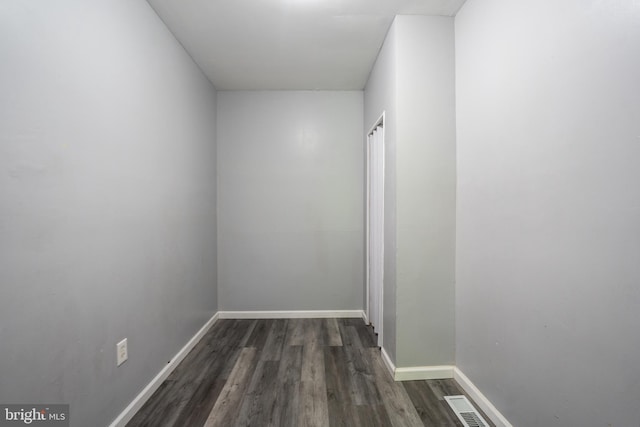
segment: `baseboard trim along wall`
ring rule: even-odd
[[[219,312],[216,312],[205,324],[152,380],[134,399],[110,425],[110,427],[124,427],[140,409],[144,404],[160,386],[163,382],[173,371],[187,355],[204,336],[207,332],[219,318]]]
[[[435,379],[449,379],[454,378],[454,365],[442,365],[440,366],[428,366],[406,367],[395,368],[394,379],[396,381],[428,380]]]
[[[369,325],[370,323],[368,319],[367,313],[364,311],[362,311],[362,318],[366,325]]]
[[[513,427],[511,423],[507,420],[471,381],[467,376],[462,373],[462,371],[455,366],[453,379],[454,377],[455,380],[489,418],[497,427]]]
[[[393,379],[394,377],[395,379],[395,372],[396,368],[394,364],[386,351],[384,347],[381,347],[381,356],[383,361],[385,365],[389,371]]]
[[[221,319],[279,319],[304,318],[359,318],[363,317],[363,310],[300,310],[298,311],[219,311],[218,313]]]
[[[389,371],[392,377],[396,381],[426,380],[429,379],[447,379],[454,378],[454,372],[455,366],[451,365],[435,366],[402,367],[399,368],[395,366],[384,347],[382,347],[381,352],[382,360]]]

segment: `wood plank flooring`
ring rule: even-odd
[[[441,380],[394,382],[382,360],[375,336],[362,319],[335,319],[302,319],[218,320],[205,336],[159,388],[127,425],[131,427],[216,427],[247,426],[320,427],[324,426],[367,427],[462,426],[444,400],[443,395],[464,394],[454,380]]]

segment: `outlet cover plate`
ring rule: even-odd
[[[127,338],[126,338],[121,341],[117,343],[117,366],[119,366],[127,360],[128,358]]]

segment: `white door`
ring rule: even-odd
[[[384,129],[381,120],[369,134],[367,140],[367,175],[368,189],[367,218],[367,278],[368,300],[368,318],[378,335],[378,345],[382,346],[382,328],[384,245]]]

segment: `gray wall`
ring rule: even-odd
[[[0,249],[0,403],[70,403],[73,427],[107,425],[163,367],[216,310],[215,100],[214,90],[144,0],[79,1],[5,0],[0,5]],[[126,336],[129,340],[129,360],[117,369],[115,343]]]
[[[397,195],[397,367],[454,364],[454,345],[455,207],[455,96],[454,33],[453,18],[426,16],[399,16],[395,19],[397,51],[396,191]]]
[[[363,172],[362,92],[268,91],[264,92],[220,92],[218,99],[218,200],[219,296],[221,310],[349,310],[362,309],[364,280],[363,189]]]
[[[386,111],[385,211],[384,336],[384,347],[397,367],[454,364],[454,321],[455,163],[455,137],[454,40],[453,19],[447,17],[397,16],[392,25],[365,88],[365,131],[369,130],[382,111]]]
[[[637,2],[618,0],[591,2],[568,0],[562,2],[469,0],[456,18],[458,161],[457,236],[457,364],[515,426],[637,426],[639,417],[640,361],[640,220],[640,98],[640,9]]]
[[[396,125],[397,105],[396,101],[397,51],[395,32],[396,26],[395,21],[390,28],[368,79],[364,92],[364,132],[366,136],[383,112],[385,112],[385,145],[384,232],[384,257],[383,299],[383,347],[394,363],[396,359],[396,209],[396,163],[395,159],[396,145]]]

